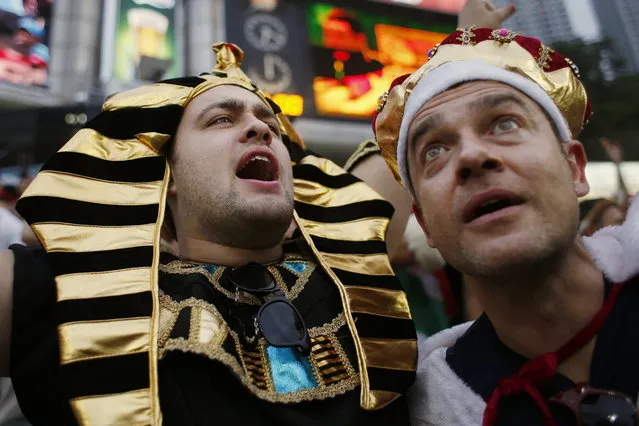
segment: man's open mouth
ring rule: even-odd
[[[524,199],[512,193],[508,192],[498,191],[475,197],[469,202],[464,210],[464,222],[467,223],[471,222],[481,217],[512,206],[520,205],[524,203]]]
[[[243,157],[236,172],[236,176],[241,179],[250,179],[268,182],[276,180],[278,177],[278,168],[272,156],[264,153],[258,153],[256,152]]]

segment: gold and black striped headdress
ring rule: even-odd
[[[393,208],[363,183],[334,164],[304,151],[303,143],[281,111],[238,69],[244,53],[232,43],[214,44],[218,64],[210,74],[162,81],[108,97],[101,113],[74,136],[43,168],[18,203],[18,210],[30,224],[44,248],[56,279],[60,373],[73,411],[80,425],[161,424],[157,376],[159,315],[158,276],[160,236],[170,170],[163,148],[175,133],[186,105],[196,96],[218,85],[235,85],[247,89],[262,99],[276,114],[292,158],[295,183],[295,218],[319,262],[339,288],[347,321],[357,349],[362,408],[375,410],[396,399],[413,382],[416,359],[416,340],[406,298],[394,277],[385,250],[385,232]]]

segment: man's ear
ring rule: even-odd
[[[412,211],[426,238],[428,245],[433,248],[437,248],[432,239],[431,238],[428,228],[423,219],[422,212],[418,204],[413,200],[412,207]]]
[[[563,144],[563,148],[570,168],[573,182],[574,190],[577,196],[578,197],[582,197],[588,194],[590,189],[587,181],[585,172],[587,161],[587,157],[584,146],[579,141],[571,140]]]
[[[177,190],[174,179],[171,176],[170,181],[167,190],[167,196],[170,197],[176,197],[177,193]]]

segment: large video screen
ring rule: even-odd
[[[323,116],[336,116],[354,118],[368,118],[374,113],[380,96],[397,76],[412,72],[424,63],[428,51],[455,29],[454,20],[444,20],[438,23],[436,19],[420,20],[418,16],[413,20],[389,14],[367,11],[349,7],[341,7],[328,3],[315,3],[308,7],[308,27],[313,59],[313,88],[316,112]]]
[[[54,0],[0,0],[0,80],[22,85],[30,86],[34,85],[41,86],[46,85],[48,77],[50,27]]]
[[[453,14],[458,14],[465,4],[467,0],[376,0],[376,1],[401,5],[416,7],[428,10],[436,11]]]

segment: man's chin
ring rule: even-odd
[[[471,275],[494,275],[509,274],[514,270],[535,264],[545,256],[545,251],[540,244],[540,240],[531,235],[527,235],[507,235],[495,238],[486,238],[479,242],[468,242],[460,248],[460,252],[464,253],[462,263],[466,263],[468,271],[463,271]]]
[[[271,195],[272,196],[254,197],[247,197],[244,199],[245,209],[244,215],[248,220],[263,223],[285,223],[287,229],[293,217],[293,204],[283,195],[279,196]]]

